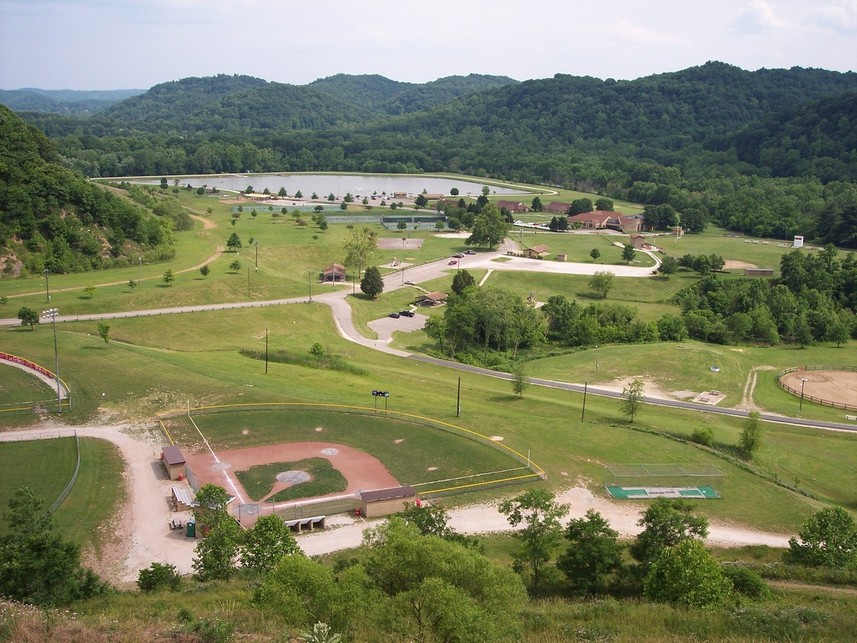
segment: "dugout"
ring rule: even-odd
[[[359,492],[361,503],[361,515],[367,518],[380,517],[400,512],[405,509],[406,503],[415,501],[416,493],[413,487],[407,485],[399,487]]]
[[[186,460],[178,447],[174,446],[167,446],[163,448],[161,458],[170,480],[181,480],[185,477]]]

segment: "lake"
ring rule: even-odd
[[[284,187],[291,197],[299,190],[308,199],[314,191],[321,199],[330,194],[341,197],[349,193],[356,198],[400,192],[416,195],[425,191],[429,194],[440,194],[449,195],[452,188],[458,188],[460,196],[478,196],[482,194],[483,183],[465,180],[417,175],[295,174],[234,175],[210,175],[179,178],[179,185],[197,187],[205,185],[210,189],[215,187],[221,190],[244,192],[248,186],[252,186],[254,192],[261,193],[266,188],[275,196]],[[527,190],[490,185],[491,194],[500,195],[527,194]],[[131,182],[157,184],[161,181],[148,178],[136,180],[132,178]],[[170,186],[175,178],[168,176]]]

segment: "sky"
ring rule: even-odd
[[[0,89],[36,88],[89,90],[140,89],[187,77],[238,74],[299,85],[337,74],[379,74],[395,81],[422,83],[448,76],[474,73],[509,76],[517,80],[553,77],[557,73],[601,78],[628,79],[679,70],[717,60],[745,69],[807,67],[853,72],[857,66],[857,0],[422,0],[89,0],[0,0]]]

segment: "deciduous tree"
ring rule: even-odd
[[[574,593],[583,595],[606,590],[608,576],[620,569],[622,564],[622,546],[618,540],[618,532],[610,528],[609,523],[597,512],[590,508],[584,518],[569,521],[564,534],[569,546],[565,553],[558,557],[557,566],[570,580]]]
[[[620,411],[633,423],[636,416],[638,414],[643,396],[643,379],[636,378],[623,388],[623,400],[620,406]]]
[[[19,309],[17,316],[20,321],[22,326],[30,326],[31,330],[34,330],[34,325],[39,323],[40,320],[38,312],[28,307],[23,307]]]
[[[544,565],[549,562],[562,539],[562,526],[560,521],[568,512],[568,506],[557,504],[553,493],[545,489],[532,489],[512,499],[503,501],[497,509],[506,516],[513,528],[523,523],[523,529],[516,533],[516,538],[521,542],[513,557],[517,571],[529,569],[532,574],[532,586],[534,590],[538,589]]]
[[[597,271],[591,278],[589,282],[589,287],[603,299],[606,298],[614,283],[614,273],[607,271]]]
[[[350,235],[344,240],[342,246],[345,256],[344,261],[345,265],[357,268],[357,276],[360,280],[363,267],[369,264],[376,254],[378,250],[376,233],[365,226],[352,230]]]
[[[91,570],[80,567],[80,548],[75,544],[65,540],[57,530],[52,514],[44,510],[41,500],[27,487],[22,487],[13,494],[8,503],[8,511],[4,517],[7,528],[6,533],[0,537],[0,594],[8,599],[39,605],[50,606],[64,605],[75,600],[88,598],[103,593],[107,588]]]
[[[675,545],[662,549],[654,560],[644,580],[644,595],[651,600],[670,603],[698,609],[712,609],[722,606],[731,596],[733,587],[731,582],[725,575],[720,565],[705,548],[702,542],[695,539],[685,539]]]
[[[237,233],[233,232],[229,237],[226,244],[227,249],[232,252],[235,252],[242,247],[242,243]]]
[[[829,507],[821,510],[809,517],[804,523],[797,537],[790,538],[788,552],[784,555],[787,562],[810,566],[846,569],[857,569],[857,528],[851,515],[845,510],[839,507]]]
[[[693,514],[693,505],[683,500],[673,500],[662,498],[655,498],[637,524],[644,528],[630,547],[630,553],[640,564],[644,573],[664,548],[673,546],[684,540],[692,538],[705,538],[708,534],[708,521],[706,517]]]
[[[109,343],[109,337],[110,325],[103,321],[98,323],[97,327],[97,331],[99,335],[104,341],[105,343]]]
[[[254,526],[243,534],[241,541],[240,559],[242,567],[264,575],[272,570],[283,557],[296,554],[300,551],[296,541],[290,530],[279,516],[270,514],[258,518]]]
[[[760,414],[755,411],[750,411],[748,418],[744,423],[740,439],[740,448],[751,458],[753,453],[759,446],[761,441],[761,425]]]
[[[481,211],[474,219],[471,236],[466,240],[466,244],[476,246],[493,248],[500,244],[509,232],[509,223],[505,220],[497,206],[489,203],[483,207]]]

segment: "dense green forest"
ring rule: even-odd
[[[282,85],[244,76],[193,78],[160,85],[91,118],[26,113],[25,117],[51,137],[66,164],[88,176],[158,175],[229,172],[298,171],[420,172],[446,171],[578,189],[652,205],[669,205],[699,230],[707,220],[752,235],[783,238],[799,233],[814,241],[856,247],[857,159],[855,148],[857,74],[798,68],[749,71],[714,61],[698,67],[627,81],[562,75],[519,83],[500,77],[454,77],[416,86],[375,76],[335,76],[303,86]]]
[[[162,205],[158,217],[146,208],[115,195],[62,165],[51,143],[41,132],[26,124],[6,108],[0,106],[0,261],[4,277],[48,270],[53,273],[76,272],[125,264],[130,251],[134,258],[143,254],[150,259],[161,259],[173,256],[171,229],[186,224],[182,215]]]

